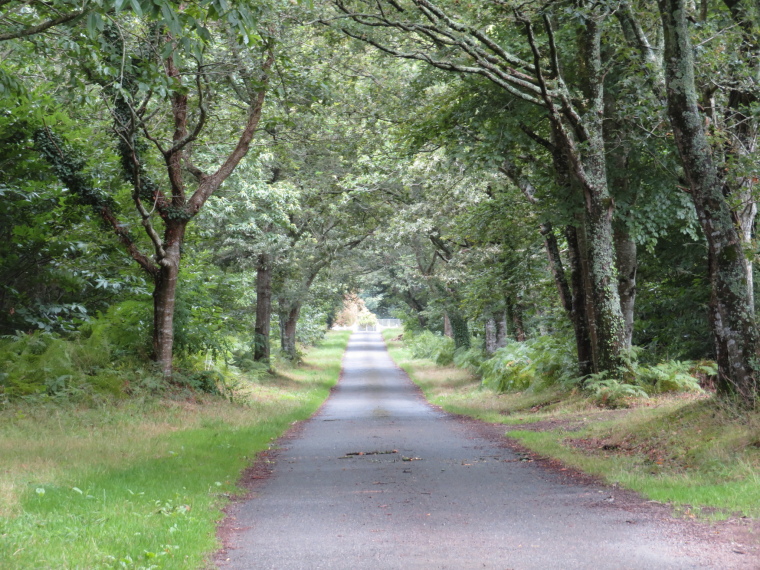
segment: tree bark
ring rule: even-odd
[[[720,392],[738,396],[744,404],[753,405],[758,393],[758,333],[747,289],[747,267],[740,236],[724,194],[724,186],[713,158],[700,115],[694,77],[694,63],[684,0],[657,0],[663,24],[665,47],[665,69],[668,105],[668,113],[690,191],[708,247],[708,269],[712,292],[710,321],[715,339],[718,368],[718,388]]]
[[[254,331],[254,360],[258,362],[270,362],[270,333],[272,289],[272,266],[270,256],[265,253],[260,253],[257,260],[257,273],[256,290],[257,294],[256,305],[256,319]]]
[[[496,320],[493,315],[486,316],[485,325],[485,350],[487,354],[493,354],[497,347],[497,329]]]
[[[634,312],[636,293],[637,255],[637,249],[636,244],[622,224],[616,224],[614,230],[616,262],[618,273],[618,289],[625,330],[625,348],[631,349],[634,324]]]
[[[498,311],[488,315],[485,324],[485,349],[488,354],[493,354],[499,348],[506,346],[508,335],[505,311]]]
[[[568,257],[572,287],[571,307],[570,316],[574,328],[579,373],[582,377],[594,373],[594,353],[589,323],[589,314],[586,281],[582,264],[582,254],[576,228],[569,224],[565,229],[565,234],[568,245]]]
[[[506,346],[508,338],[508,331],[506,317],[506,311],[502,310],[497,314],[495,318],[496,330],[496,349]]]
[[[470,348],[470,344],[469,329],[467,321],[463,316],[456,311],[449,314],[447,314],[451,325],[452,333],[455,345],[455,349],[463,348],[468,349]]]
[[[760,81],[760,27],[757,20],[760,15],[752,15],[751,3],[738,0],[724,0],[724,4],[728,7],[734,20],[742,31],[742,42],[740,52],[753,83],[751,87],[744,86],[744,81],[738,80],[729,92],[725,119],[726,127],[734,136],[725,143],[726,162],[733,160],[739,161],[756,152],[759,123],[753,115],[752,106],[757,104],[758,99],[756,90]],[[752,248],[752,243],[757,206],[753,191],[756,183],[749,175],[731,182],[731,193],[738,205],[735,211],[744,247],[748,249]],[[753,263],[747,259],[747,287],[750,306],[754,309]]]
[[[597,341],[596,346],[598,369],[602,371],[616,371],[622,364],[622,353],[624,349],[624,326],[616,282],[612,225],[614,202],[610,195],[607,183],[606,158],[603,130],[604,88],[604,72],[601,60],[601,24],[588,18],[580,37],[585,71],[581,74],[584,79],[584,90],[590,104],[583,119],[584,125],[583,134],[585,147],[579,157],[579,149],[574,147],[570,153],[570,161],[576,163],[576,175],[584,194],[586,242]]]
[[[409,307],[414,310],[421,330],[426,330],[428,326],[427,318],[423,314],[425,307],[421,301],[414,297],[414,296],[410,290],[406,290],[402,292],[402,297]]]
[[[444,329],[444,335],[450,338],[454,338],[454,334],[450,317],[449,317],[448,313],[444,313],[443,317],[444,323],[443,327]]]
[[[301,308],[301,303],[297,302],[293,302],[289,306],[285,306],[280,314],[281,351],[291,360],[296,360],[298,356],[296,346],[296,340],[297,324]]]
[[[506,299],[506,312],[508,321],[511,323],[514,337],[516,341],[523,342],[526,340],[526,336],[524,328],[522,313],[522,309],[519,305],[519,303],[513,300],[513,298],[508,296]]]
[[[181,256],[181,247],[184,241],[185,230],[188,222],[184,220],[177,220],[167,224],[164,236],[164,249],[165,255],[160,261],[158,273],[154,281],[153,301],[154,305],[154,320],[152,346],[152,355],[164,377],[168,379],[172,377],[173,346],[174,336],[174,316],[177,286]]]
[[[560,255],[559,247],[551,223],[546,222],[540,225],[540,232],[544,239],[545,248],[549,262],[550,269],[554,278],[554,281],[559,293],[560,301],[564,309],[569,313],[572,311],[572,297]]]

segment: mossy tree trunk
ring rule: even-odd
[[[499,348],[506,346],[507,336],[506,312],[502,310],[489,313],[486,317],[485,322],[485,339],[484,348],[488,354],[492,354]]]
[[[634,314],[636,294],[636,279],[638,267],[637,256],[637,246],[622,222],[614,225],[614,239],[617,269],[618,273],[618,291],[624,324],[624,341],[626,350],[631,348],[634,324]]]
[[[601,56],[601,23],[589,17],[579,35],[583,65],[581,74],[584,93],[588,102],[583,119],[583,127],[580,131],[583,150],[578,149],[574,140],[565,139],[568,149],[568,156],[583,193],[588,265],[596,328],[598,370],[603,371],[616,371],[622,364],[622,354],[625,347],[625,328],[618,295],[612,225],[614,203],[607,184],[606,157],[603,130],[604,104],[604,72]]]
[[[588,302],[587,291],[582,264],[582,254],[575,226],[567,225],[564,232],[568,247],[568,258],[570,270],[572,293],[570,311],[570,317],[573,325],[578,362],[578,368],[580,376],[586,376],[594,372],[594,354],[588,317],[589,311],[587,306]]]
[[[280,314],[280,326],[281,348],[284,355],[291,360],[297,360],[298,354],[296,345],[297,325],[300,314],[301,306],[300,302],[296,301],[289,304],[285,304],[281,305]]]
[[[512,332],[514,339],[518,342],[524,342],[527,337],[524,326],[523,319],[523,311],[521,305],[513,297],[509,296],[506,299],[506,312],[508,323],[511,324]]]
[[[470,343],[469,328],[467,320],[457,311],[452,311],[448,314],[451,325],[452,335],[455,345],[455,349],[463,348],[468,350],[470,347]]]
[[[270,362],[270,337],[272,290],[272,279],[273,269],[270,255],[262,253],[257,257],[256,300],[256,318],[254,330],[254,360],[258,362]]]
[[[690,191],[708,247],[708,269],[711,286],[710,322],[715,341],[718,366],[718,388],[721,392],[738,396],[745,404],[754,405],[758,391],[758,334],[747,286],[747,263],[744,255],[741,236],[726,197],[726,189],[714,160],[700,114],[694,76],[694,63],[687,19],[687,8],[685,0],[657,0],[663,24],[665,47],[665,69],[667,92],[668,113]]]

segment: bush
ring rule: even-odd
[[[460,368],[467,368],[474,372],[478,372],[484,360],[484,355],[482,350],[474,347],[467,349],[462,347],[456,350],[454,354],[453,361],[456,366]]]
[[[408,345],[414,358],[424,358],[429,359],[442,366],[450,365],[453,361],[455,348],[453,339],[433,333],[429,331],[424,331],[409,337]]]
[[[699,379],[695,374],[715,375],[716,369],[708,364],[697,364],[692,361],[682,361],[672,360],[649,367],[642,366],[637,369],[637,381],[650,393],[683,392],[695,392],[700,393],[704,391],[700,385]]]
[[[590,376],[585,383],[584,388],[591,393],[597,404],[609,408],[613,408],[628,407],[629,399],[640,398],[647,398],[648,394],[642,387],[624,382],[618,379],[610,377],[609,373],[598,373]]]
[[[678,392],[691,392],[700,393],[704,392],[699,379],[716,374],[715,363],[697,363],[690,361],[668,361],[652,366],[640,366],[634,359],[623,369],[619,370],[617,374],[607,373],[600,373],[592,375],[585,381],[584,388],[590,392],[599,405],[612,408],[627,407],[631,398],[646,398],[654,394]]]
[[[535,371],[532,365],[531,350],[527,342],[510,342],[504,347],[497,349],[492,357],[482,363],[480,369],[482,376],[482,385],[499,392],[523,390],[529,387],[536,379]]]
[[[577,365],[573,348],[567,338],[553,336],[542,336],[522,342],[510,342],[504,347],[497,349],[492,356],[480,365],[483,386],[493,389],[499,392],[522,390],[530,388],[535,390],[557,384],[577,383]]]

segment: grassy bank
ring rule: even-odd
[[[0,566],[5,569],[52,568],[202,568],[217,545],[215,528],[228,497],[240,491],[235,484],[242,470],[293,422],[307,417],[320,406],[339,377],[341,359],[349,333],[329,333],[324,342],[307,354],[302,365],[237,386],[234,403],[218,397],[203,396],[132,399],[89,407],[61,404],[13,404],[0,411]]]
[[[481,387],[479,377],[470,371],[451,366],[441,367],[428,360],[414,358],[398,337],[401,330],[387,330],[384,334],[393,358],[423,390],[430,401],[451,412],[505,425],[506,433],[537,453],[559,459],[568,465],[601,477],[607,481],[636,491],[651,499],[672,504],[683,514],[720,519],[738,516],[760,517],[760,412],[739,412],[707,395],[667,395],[632,401],[630,408],[613,410],[598,407],[592,399],[576,391],[564,392],[555,387],[533,392],[528,391],[499,394]]]

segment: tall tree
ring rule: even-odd
[[[36,133],[36,144],[62,181],[98,214],[153,282],[153,356],[165,377],[171,377],[174,334],[174,313],[182,247],[187,226],[211,196],[229,176],[247,153],[261,118],[268,81],[268,73],[274,61],[274,37],[266,38],[259,43],[262,60],[243,61],[236,51],[235,36],[222,26],[214,29],[218,43],[197,44],[194,54],[178,51],[183,39],[159,26],[149,24],[132,29],[138,43],[126,42],[124,30],[107,27],[100,45],[101,61],[100,68],[85,70],[91,81],[100,86],[113,114],[113,132],[125,177],[131,186],[134,208],[153,247],[153,257],[146,255],[118,217],[114,201],[98,189],[81,173],[82,161],[72,156],[57,134],[47,127]],[[214,130],[212,104],[222,102],[225,89],[240,101],[245,112],[227,110],[240,129],[233,148],[217,151],[217,156],[205,157],[194,149],[196,144],[227,146]],[[228,82],[215,80],[206,70],[211,63],[221,68],[225,63],[212,61],[223,53],[225,42],[236,57],[226,61]],[[147,146],[155,149],[163,165],[165,181],[156,180]],[[207,172],[195,158],[203,159],[213,169]],[[163,225],[163,232],[154,228],[155,222]]]
[[[721,392],[736,394],[746,404],[754,403],[758,393],[758,333],[747,285],[747,261],[743,252],[742,239],[727,199],[730,192],[721,176],[710,145],[699,108],[699,99],[695,82],[695,67],[689,27],[687,3],[683,0],[657,0],[664,32],[665,52],[664,56],[668,106],[668,112],[691,195],[708,245],[708,268],[712,290],[710,319],[716,342],[719,385]]]

